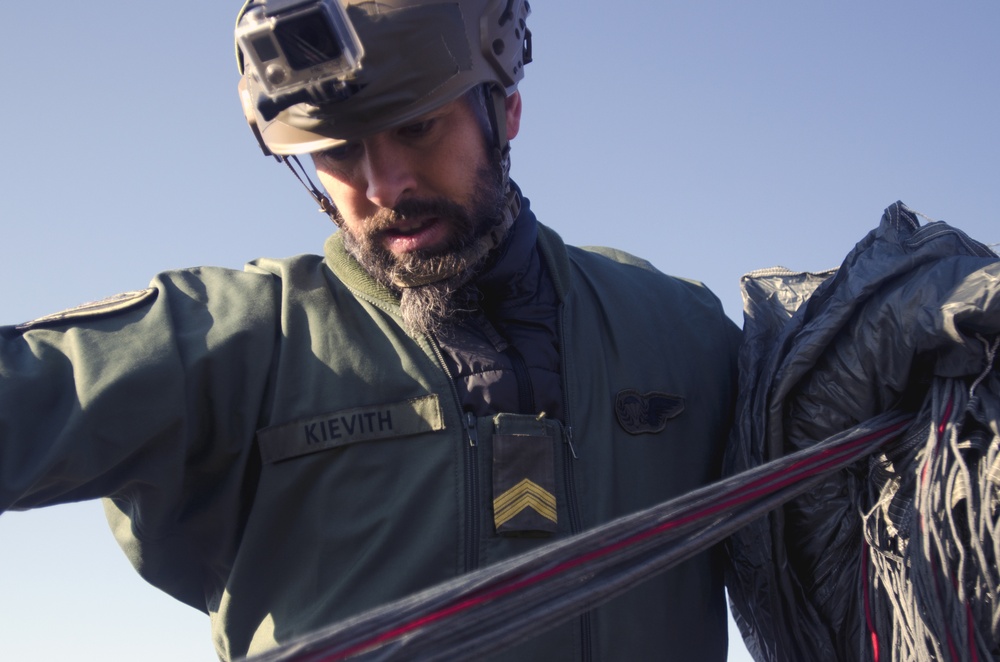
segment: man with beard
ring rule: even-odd
[[[502,162],[488,158],[482,126],[486,112],[483,88],[474,88],[471,92],[409,125],[312,154],[321,183],[334,200],[333,220],[342,228],[345,247],[371,275],[387,286],[399,289],[401,314],[408,328],[417,334],[438,331],[442,322],[453,317],[457,309],[475,307],[475,288],[465,286],[479,273],[491,250],[501,244],[514,221],[510,214],[504,215],[508,183]],[[505,104],[508,140],[516,135],[520,112],[520,97],[516,91]]]
[[[737,330],[705,287],[658,273],[648,263],[611,249],[573,249],[535,219],[526,196],[509,180],[510,142],[518,133],[522,107],[517,85],[531,56],[526,1],[442,3],[425,0],[247,2],[236,29],[243,62],[240,90],[246,116],[263,149],[288,165],[339,227],[320,256],[255,260],[242,272],[207,267],[160,274],[148,288],[0,331],[1,511],[103,496],[114,534],[144,579],[211,616],[216,651],[225,660],[276,647],[343,618],[700,487],[718,476],[721,450],[732,414]],[[723,660],[726,655],[726,614],[720,565],[714,553],[704,553],[600,607],[500,655],[523,660],[630,659]],[[297,159],[311,154],[323,191],[313,185]]]

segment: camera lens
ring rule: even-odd
[[[265,76],[269,84],[276,87],[284,84],[288,78],[288,73],[284,67],[276,64],[267,65],[265,72]]]

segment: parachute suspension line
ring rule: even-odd
[[[975,397],[975,392],[978,387],[993,369],[995,360],[1000,342],[1000,335],[993,339],[992,344],[980,334],[977,334],[977,338],[983,343],[986,356],[986,367],[970,387],[969,392],[970,400]]]
[[[931,386],[922,411],[908,438],[878,458],[888,478],[875,488],[877,497],[871,510],[864,516],[865,548],[869,561],[863,598],[873,644],[881,641],[888,662],[919,659],[943,659],[971,662],[995,658],[1000,638],[1000,574],[997,567],[1000,520],[997,508],[1000,485],[1000,439],[998,435],[996,402],[989,398],[978,399],[966,380],[937,378]],[[985,343],[988,353],[995,355],[996,343]],[[922,430],[923,443],[914,444]]]
[[[862,542],[861,582],[863,591],[863,607],[866,625],[872,649],[872,658],[873,662],[880,662],[879,640],[877,631],[872,614],[871,601],[869,586],[870,571],[869,570],[871,549],[866,537]]]
[[[526,554],[459,577],[415,595],[368,612],[257,657],[254,662],[330,662],[342,660],[468,659],[477,654],[498,652],[606,602],[655,575],[703,551],[778,506],[812,488],[830,472],[859,461],[902,433],[913,417],[891,411],[811,447],[577,535],[554,542]]]

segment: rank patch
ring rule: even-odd
[[[555,439],[545,420],[535,416],[500,414],[494,418],[493,453],[493,497],[494,523],[497,534],[516,536],[547,536],[557,531],[558,524],[555,473]]]

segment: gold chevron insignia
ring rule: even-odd
[[[555,495],[526,478],[498,497],[493,501],[495,525],[499,527],[519,514],[526,508],[530,507],[543,517],[553,522],[557,522],[556,503]]]

